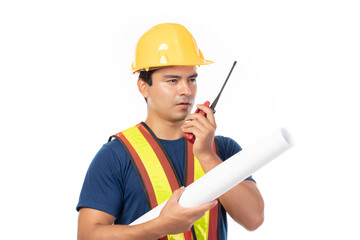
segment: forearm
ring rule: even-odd
[[[245,180],[233,188],[221,196],[219,199],[221,203],[229,214],[236,222],[240,224],[248,230],[254,230],[258,228],[262,223],[264,218],[264,204],[263,199],[261,195],[254,182],[250,180]]]
[[[134,240],[152,240],[159,239],[166,235],[163,231],[160,224],[157,219],[155,219],[148,222],[141,224],[132,226],[122,225],[97,225],[90,231],[85,234],[79,234],[78,240],[125,240],[129,239]]]
[[[89,208],[82,208],[79,213],[78,234],[78,240],[124,240],[128,239],[135,240],[150,240],[159,239],[167,235],[171,235],[186,232],[190,230],[194,222],[200,218],[209,210],[217,204],[217,201],[213,201],[196,207],[182,207],[178,202],[185,189],[186,188],[182,187],[179,189],[175,190],[161,211],[159,217],[144,223],[132,226],[120,225],[115,225],[111,224],[116,220],[114,216],[105,212]]]

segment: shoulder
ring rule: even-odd
[[[219,153],[220,157],[223,161],[229,158],[235,154],[242,150],[241,146],[234,140],[231,138],[223,136],[216,136],[215,139],[216,140]]]
[[[124,179],[123,174],[124,158],[121,157],[121,144],[118,145],[115,140],[105,144],[104,144],[96,154],[91,162],[85,177],[79,200],[77,207],[78,210],[83,207],[87,207],[99,210],[105,212],[117,217],[119,210],[120,204],[123,198],[123,185]]]
[[[99,170],[104,169],[109,169],[118,170],[122,169],[128,159],[127,153],[121,143],[115,139],[109,142],[104,144],[96,154],[92,161],[90,165],[90,168]]]
[[[114,138],[110,141],[104,144],[100,150],[101,151],[110,152],[116,155],[125,152],[125,150],[123,146],[118,140]]]

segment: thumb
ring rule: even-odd
[[[218,204],[218,200],[214,200],[212,201],[199,206],[199,209],[202,211],[207,211],[211,209],[217,205]]]
[[[173,201],[178,201],[182,194],[185,190],[185,187],[183,186],[173,192],[172,196],[170,197],[169,202],[170,200]]]

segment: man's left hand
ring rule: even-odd
[[[194,113],[189,115],[184,119],[187,121],[182,127],[183,132],[191,133],[195,135],[196,138],[194,143],[193,150],[195,156],[199,159],[206,159],[207,157],[215,155],[212,146],[214,139],[216,127],[216,123],[212,109],[202,104],[196,106],[201,110],[206,113],[206,117],[199,113]]]

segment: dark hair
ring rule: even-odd
[[[157,70],[150,70],[148,71],[140,71],[139,78],[150,86],[152,86],[152,74]]]
[[[140,71],[139,77],[142,81],[146,83],[150,86],[152,86],[152,75],[156,70],[156,69],[154,70],[144,71]],[[144,98],[146,102],[148,101],[146,100],[148,99]]]

